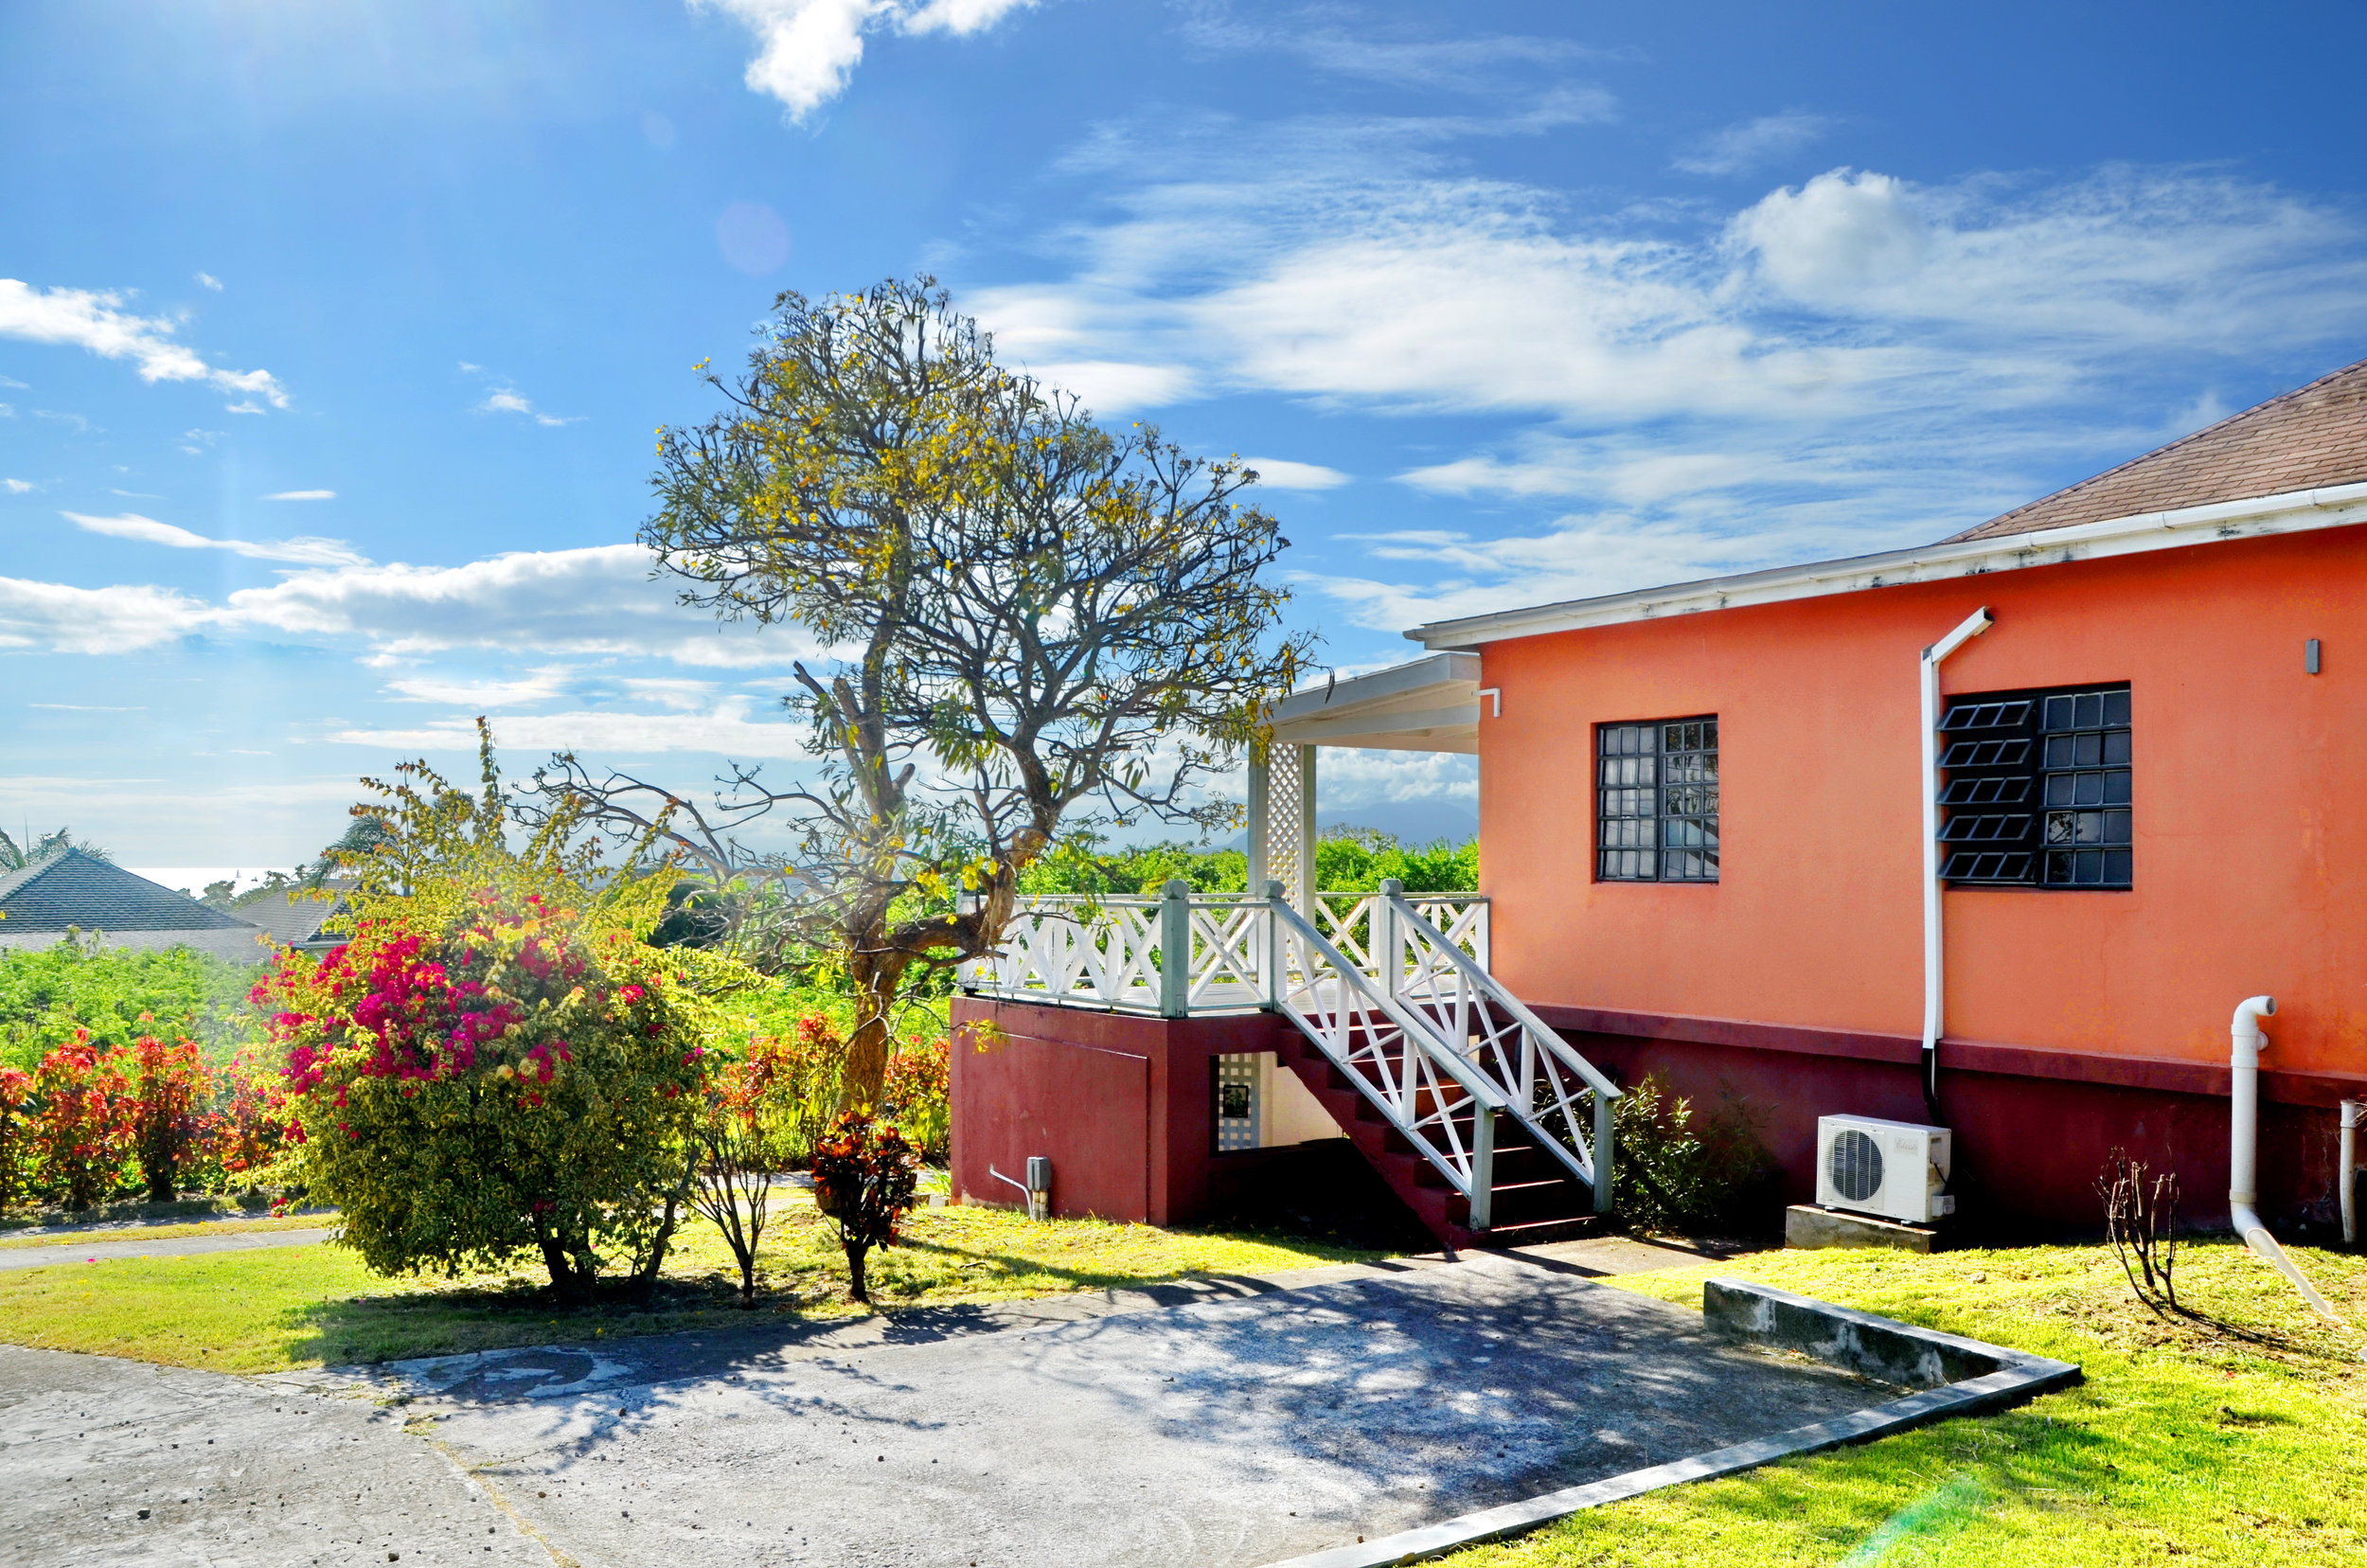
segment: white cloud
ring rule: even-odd
[[[4,375],[0,375],[0,385],[18,390],[31,390],[29,384]]]
[[[337,492],[332,490],[303,490],[277,492],[267,495],[263,499],[279,502],[327,501],[336,499]]]
[[[1063,166],[1107,194],[1092,217],[1041,239],[1052,280],[964,291],[1004,354],[1057,383],[1077,365],[1139,409],[1190,399],[1282,393],[1323,410],[1486,417],[1488,431],[1462,451],[1433,449],[1397,477],[1432,494],[1570,505],[1562,517],[1361,541],[1365,563],[1298,579],[1372,628],[1938,538],[2050,488],[2096,454],[2134,454],[2204,421],[2198,396],[2235,355],[2334,363],[2367,326],[2367,233],[2353,214],[2214,170],[2103,169],[2068,178],[1971,176],[1941,186],[1840,169],[1720,214],[1687,205],[1589,213],[1557,191],[1470,176],[1445,153],[1448,122],[1301,120],[1254,126],[1209,116],[1103,130]]]
[[[1353,27],[1322,25],[1322,12],[1298,13],[1279,27],[1246,21],[1228,11],[1203,11],[1184,16],[1181,31],[1196,46],[1230,53],[1292,56],[1323,71],[1404,87],[1433,88],[1502,95],[1510,73],[1525,67],[1551,72],[1578,62],[1609,60],[1615,53],[1570,40],[1522,35],[1426,36],[1405,29],[1385,36],[1365,18]],[[1610,95],[1597,94],[1605,109],[1597,117],[1610,118]]]
[[[707,712],[646,714],[594,710],[507,716],[494,722],[495,739],[503,748],[534,751],[576,750],[614,760],[677,752],[709,753],[745,759],[805,758],[808,726],[794,722],[751,720],[754,699],[728,696]],[[472,717],[455,716],[422,726],[395,729],[349,728],[327,737],[336,742],[403,752],[473,751],[477,744]]]
[[[889,29],[907,34],[947,33],[965,37],[993,27],[1010,13],[1033,5],[1032,0],[688,0],[693,9],[719,9],[735,18],[756,35],[759,50],[745,70],[744,81],[751,90],[771,96],[785,105],[791,121],[801,122],[843,91],[863,53],[865,33]]]
[[[492,389],[474,411],[481,413],[515,413],[531,418],[537,424],[547,427],[557,427],[579,421],[585,417],[559,417],[536,410],[530,401],[505,383]]]
[[[1253,457],[1242,460],[1245,467],[1256,472],[1260,485],[1271,489],[1290,490],[1324,490],[1350,483],[1353,476],[1335,469],[1316,464],[1272,458]]]
[[[35,483],[14,478],[0,479],[0,487],[4,487],[9,493],[16,494],[27,493],[39,488]]]
[[[1794,110],[1739,123],[1704,137],[1671,161],[1674,167],[1683,171],[1713,175],[1741,174],[1801,150],[1822,138],[1833,122],[1825,116]]]
[[[410,658],[453,649],[534,650],[544,654],[612,654],[665,657],[684,665],[726,668],[781,664],[814,653],[812,642],[793,628],[719,627],[710,613],[678,604],[672,583],[651,580],[652,555],[637,543],[556,551],[509,553],[453,567],[390,564],[291,573],[276,584],[234,591],[222,610],[226,622],[304,637],[360,642],[384,657]]]
[[[2367,328],[2367,276],[2358,221],[2346,213],[2214,171],[2107,169],[2055,183],[1980,176],[1929,187],[1875,172],[1834,170],[1712,223],[1623,211],[1590,218],[1544,188],[1467,177],[1437,151],[1435,126],[1314,121],[1250,128],[1215,118],[1177,124],[1166,140],[1110,132],[1074,168],[1112,190],[1103,217],[1044,237],[1045,251],[1072,258],[1056,280],[964,292],[1006,354],[1056,383],[1075,365],[1106,383],[1116,374],[1131,408],[1235,392],[1266,392],[1380,410],[1535,415],[1577,425],[1636,426],[1671,417],[1789,422],[2064,402],[2087,378],[2179,346],[2216,351],[2323,344]]]
[[[18,279],[0,278],[0,336],[40,343],[79,346],[103,358],[133,360],[144,382],[198,381],[223,391],[262,397],[275,407],[288,407],[288,397],[268,370],[236,371],[210,367],[195,351],[173,338],[178,324],[167,318],[139,316],[121,310],[125,297],[118,293],[61,288],[38,290]]]
[[[682,666],[722,669],[776,668],[820,651],[811,638],[793,626],[719,625],[709,612],[679,604],[674,584],[650,578],[654,557],[637,543],[556,551],[510,553],[451,567],[368,563],[329,564],[285,572],[275,584],[235,590],[216,602],[152,586],[123,585],[93,589],[0,579],[0,648],[95,653],[136,650],[196,633],[262,636],[316,647],[360,650],[375,665],[399,665],[453,650],[530,650],[545,656],[606,655],[666,659]],[[91,519],[118,526],[98,530],[185,547],[227,547],[151,519]],[[341,545],[323,541],[288,541],[272,548]]]
[[[1317,793],[1320,813],[1326,824],[1334,820],[1333,811],[1343,809],[1426,800],[1476,800],[1478,789],[1476,758],[1462,754],[1400,752],[1352,748],[1326,748],[1320,759]]]
[[[201,271],[193,275],[194,280],[208,290],[219,293],[223,291],[222,283],[208,273]]]
[[[667,678],[627,677],[617,683],[638,698],[656,702],[668,708],[685,711],[698,708],[707,701],[714,684],[703,681]]]
[[[388,688],[403,700],[469,707],[473,710],[545,702],[564,688],[571,669],[565,666],[545,666],[510,680],[456,680],[429,677],[405,678],[387,682]]]
[[[311,537],[267,542],[215,539],[132,512],[114,517],[98,517],[65,510],[60,514],[89,532],[178,548],[222,550],[250,559],[316,565],[359,565],[366,561],[341,541]]]
[[[211,616],[210,606],[174,591],[147,585],[91,589],[0,577],[0,650],[100,654],[134,652],[171,642],[201,629]]]

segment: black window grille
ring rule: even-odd
[[[1706,716],[1677,720],[1621,722],[1597,726],[1597,879],[1604,881],[1717,882],[1719,863],[1717,718]]]
[[[1950,701],[1941,720],[1942,877],[1967,885],[2035,885],[2048,888],[2127,889],[2133,884],[2130,692],[2125,686],[1963,696]]]

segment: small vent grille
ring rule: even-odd
[[[1847,1129],[1835,1135],[1829,1152],[1830,1178],[1836,1190],[1849,1202],[1866,1203],[1881,1186],[1884,1167],[1881,1151],[1876,1140],[1860,1130]]]

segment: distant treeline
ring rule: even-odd
[[[1118,849],[1067,848],[1034,866],[1022,881],[1023,893],[1156,894],[1170,878],[1180,878],[1200,893],[1246,892],[1247,859],[1243,850],[1163,843]],[[1385,879],[1397,878],[1409,892],[1477,891],[1479,867],[1479,841],[1451,844],[1442,840],[1410,848],[1393,835],[1375,829],[1337,825],[1324,829],[1317,849],[1317,885],[1323,891],[1370,891]]]

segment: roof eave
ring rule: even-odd
[[[1748,573],[1424,625],[1403,634],[1435,651],[1473,651],[1489,642],[1752,605],[1772,603],[2270,534],[2306,531],[2367,522],[2367,481],[2140,514],[2079,525]]]

